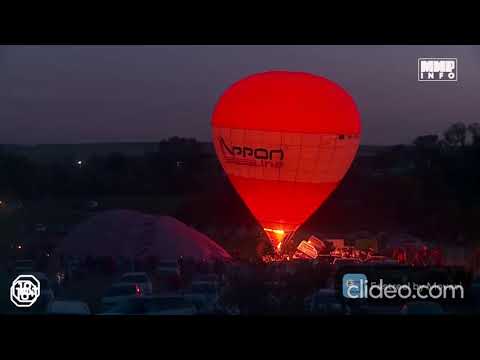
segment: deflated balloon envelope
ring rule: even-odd
[[[353,99],[340,86],[325,78],[306,73],[281,71],[272,71],[252,75],[237,82],[227,89],[218,101],[212,117],[213,141],[217,155],[232,184],[254,216],[264,229],[274,248],[280,252],[283,240],[293,235],[298,228],[329,196],[345,175],[358,149],[361,130],[360,117]]]

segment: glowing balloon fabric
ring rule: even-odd
[[[298,227],[321,205],[337,186],[349,168],[358,148],[361,129],[359,114],[352,99],[345,90],[327,79],[306,73],[279,71],[274,71],[252,75],[239,81],[226,90],[217,103],[212,120],[214,145],[218,157],[231,182],[250,210],[263,227],[275,248],[280,251],[283,239],[293,234]]]

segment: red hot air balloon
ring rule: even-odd
[[[214,110],[212,121],[214,146],[218,157],[231,182],[257,220],[261,224],[277,252],[282,252],[282,243],[293,235],[298,228],[327,198],[337,186],[349,168],[358,148],[361,129],[359,113],[353,100],[346,91],[333,82],[325,78],[306,73],[282,71],[272,71],[248,76],[229,87],[220,98]]]

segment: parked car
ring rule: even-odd
[[[55,295],[52,284],[48,277],[43,273],[37,272],[31,273],[39,280],[40,284],[40,296],[37,302],[43,306],[48,306],[55,299]]]
[[[406,303],[402,308],[401,313],[403,315],[441,315],[445,314],[445,313],[441,305],[437,303],[426,301],[417,301],[413,302]]]
[[[196,306],[200,313],[213,313],[215,310],[217,302],[218,304],[219,294],[218,287],[216,282],[208,281],[194,281],[191,285],[187,290],[183,291],[183,295]]]
[[[14,271],[16,275],[32,273],[34,270],[34,262],[31,260],[17,260],[15,263],[14,267]]]
[[[471,288],[475,291],[480,291],[480,277],[477,277],[473,279],[471,284]]]
[[[177,262],[173,261],[169,262],[167,261],[163,261],[157,264],[156,271],[157,275],[164,275],[179,274],[179,271]]]
[[[158,282],[161,289],[170,291],[178,288],[180,281],[180,271],[177,262],[171,261],[170,262],[166,261],[162,261],[157,265],[155,272],[155,277]]]
[[[385,256],[372,256],[363,261],[365,262],[363,263],[370,264],[398,264],[398,261],[394,259],[389,258]]]
[[[46,232],[47,230],[47,226],[43,224],[39,223],[37,224],[35,224],[35,231],[38,232]]]
[[[85,302],[77,301],[53,301],[48,305],[47,312],[48,314],[61,315],[89,315],[91,314],[89,306]]]
[[[320,289],[311,296],[306,299],[306,310],[313,314],[332,315],[349,315],[351,312],[349,306],[345,304],[338,300],[335,289],[326,288],[324,289]]]
[[[96,201],[92,200],[86,203],[86,207],[90,210],[96,209],[99,205],[100,204]]]
[[[333,264],[337,266],[348,265],[354,265],[362,263],[360,261],[360,260],[353,258],[345,258],[341,257],[343,258],[335,258],[333,262]]]
[[[332,264],[335,258],[335,257],[331,255],[321,254],[319,255],[318,255],[314,262],[315,265],[320,264]]]
[[[401,311],[402,307],[401,305],[393,304],[375,304],[361,303],[356,306],[352,306],[352,314],[369,315],[385,315],[392,316],[401,315]]]
[[[472,281],[471,288],[474,311],[476,314],[480,313],[480,277],[477,277]]]
[[[174,295],[165,295],[163,296],[152,296],[128,299],[121,302],[100,314],[101,315],[175,315],[179,316],[186,315],[195,315],[197,311],[193,303],[182,296]]]
[[[37,272],[24,272],[23,275],[32,275],[39,281],[40,285],[40,294],[38,298],[35,302],[30,308],[33,312],[37,312],[44,313],[47,309],[48,305],[55,300],[55,293],[51,282],[45,273]]]
[[[143,272],[129,272],[131,273],[126,273],[121,276],[117,283],[117,285],[129,284],[138,285],[146,295],[152,294],[153,290],[152,282],[147,273]]]
[[[113,284],[101,300],[103,308],[108,308],[119,303],[128,299],[143,297],[144,295],[143,291],[142,291],[141,287],[136,284]]]
[[[193,281],[196,282],[203,282],[218,283],[218,276],[215,274],[197,274],[199,275],[194,275]]]

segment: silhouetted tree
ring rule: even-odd
[[[444,139],[448,145],[456,147],[460,146],[464,147],[466,143],[467,127],[461,121],[450,126],[444,133]]]
[[[472,144],[475,145],[480,145],[480,123],[473,123],[468,126],[468,131],[470,132],[472,139]]]
[[[415,139],[413,143],[417,147],[421,149],[429,149],[437,147],[439,139],[438,135],[423,135],[425,136],[420,136]]]

